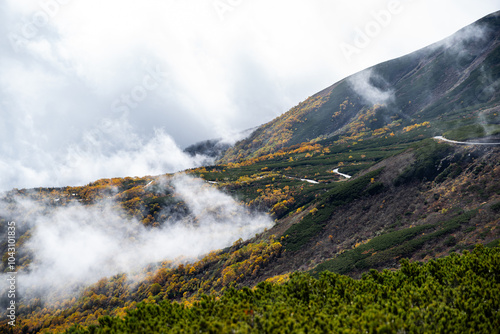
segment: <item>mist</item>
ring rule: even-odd
[[[388,86],[385,80],[378,74],[374,73],[373,69],[367,69],[351,76],[347,80],[350,85],[364,100],[372,105],[386,105],[394,100],[394,90],[389,88],[386,89],[382,86]]]
[[[101,178],[153,175],[172,173],[199,166],[212,163],[213,159],[203,155],[189,156],[176,143],[172,137],[161,128],[154,129],[147,140],[136,133],[127,119],[123,118],[105,118],[96,125],[83,133],[78,141],[70,141],[64,149],[56,153],[44,150],[36,141],[29,145],[29,149],[25,150],[21,159],[10,158],[7,154],[0,162],[0,190],[8,190],[12,188],[55,187],[83,185]]]
[[[146,265],[168,260],[191,261],[211,251],[229,246],[239,238],[247,239],[273,225],[272,221],[266,214],[249,212],[246,207],[231,197],[202,180],[184,174],[155,181],[160,188],[168,186],[174,188],[174,195],[185,203],[189,210],[189,215],[174,221],[169,221],[156,228],[147,228],[135,219],[127,218],[126,213],[111,200],[107,199],[87,207],[77,202],[52,210],[32,201],[17,199],[18,213],[18,229],[31,228],[31,236],[28,241],[18,246],[23,253],[30,252],[33,260],[25,270],[21,270],[17,276],[18,288],[22,297],[27,299],[42,296],[47,299],[78,292],[78,289],[98,281],[99,279],[121,273],[139,273]],[[23,212],[37,212],[36,217],[28,226],[21,226]],[[6,287],[5,274],[0,279],[2,292]]]

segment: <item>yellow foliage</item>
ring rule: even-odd
[[[416,124],[404,127],[403,130],[403,132],[408,132],[421,127],[425,126],[430,127],[430,122],[426,121],[425,122],[418,124]]]
[[[266,279],[266,282],[268,282],[281,285],[282,284],[283,284],[289,280],[289,275],[288,273],[286,274],[279,275]]]

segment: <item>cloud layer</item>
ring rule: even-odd
[[[135,220],[126,218],[123,212],[115,207],[113,202],[104,201],[91,206],[76,204],[51,210],[31,201],[18,201],[20,215],[28,211],[36,210],[40,212],[32,223],[31,238],[21,246],[24,252],[30,251],[34,259],[29,267],[30,273],[20,272],[18,278],[18,289],[26,298],[40,293],[57,295],[66,289],[95,282],[103,277],[107,277],[120,273],[129,273],[140,270],[149,264],[178,258],[193,259],[210,251],[230,246],[234,241],[240,238],[247,239],[271,226],[273,221],[266,215],[250,212],[228,195],[207,184],[202,180],[183,175],[179,175],[163,183],[173,186],[175,195],[184,202],[189,209],[189,216],[173,221],[169,221],[157,228],[147,228]],[[19,231],[27,226],[18,226]],[[2,287],[5,282],[2,275]]]

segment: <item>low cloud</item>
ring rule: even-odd
[[[436,44],[437,46],[444,45],[448,48],[451,48],[457,51],[462,50],[469,42],[473,41],[477,41],[486,38],[489,29],[486,25],[482,24],[473,24],[465,27],[460,30],[448,38],[445,39],[441,42]]]
[[[149,139],[144,139],[135,133],[125,117],[120,119],[103,119],[98,125],[83,133],[82,138],[68,145],[63,152],[47,152],[36,143],[30,144],[27,153],[22,159],[5,157],[0,164],[0,190],[8,190],[14,187],[19,188],[27,188],[37,186],[61,187],[71,185],[82,185],[101,178],[153,175],[175,172],[202,165],[211,163],[212,159],[202,155],[191,156],[184,153],[182,149],[178,147],[173,138],[161,129],[155,129]]]
[[[175,196],[183,201],[189,209],[189,215],[175,221],[169,220],[157,228],[146,228],[136,220],[124,218],[125,214],[110,201],[104,201],[91,206],[86,206],[76,203],[41,214],[46,208],[35,202],[23,200],[17,200],[19,218],[14,215],[13,219],[20,218],[26,210],[38,212],[31,226],[20,226],[22,219],[18,221],[18,229],[31,227],[30,240],[21,246],[33,255],[33,261],[24,272],[20,272],[17,279],[18,289],[24,297],[57,295],[74,291],[75,287],[81,287],[95,282],[101,278],[121,273],[130,273],[137,271],[149,264],[166,260],[185,259],[194,259],[213,250],[229,246],[239,238],[247,239],[271,226],[273,221],[265,214],[249,212],[246,207],[202,180],[183,175],[179,175],[162,181],[163,186],[173,187]],[[5,284],[5,277],[1,276],[0,280]],[[1,286],[3,292],[6,287]]]
[[[374,73],[373,69],[367,69],[351,76],[348,78],[348,82],[355,91],[358,94],[367,102],[373,105],[377,104],[382,105],[388,105],[394,98],[394,90],[388,87],[386,81],[378,74]]]

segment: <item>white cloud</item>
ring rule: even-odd
[[[42,295],[46,297],[65,293],[83,285],[93,283],[102,278],[121,273],[129,273],[140,272],[146,265],[168,260],[192,260],[213,250],[229,246],[239,238],[247,239],[273,225],[268,215],[252,213],[228,195],[219,191],[202,180],[183,175],[179,175],[164,181],[164,185],[173,186],[175,196],[184,201],[189,209],[190,214],[182,219],[165,222],[159,228],[146,228],[136,220],[123,218],[127,216],[113,202],[106,200],[91,206],[85,206],[77,203],[52,210],[35,202],[17,199],[18,212],[13,217],[17,224],[17,230],[26,229],[22,216],[28,212],[36,212],[31,227],[29,241],[23,244],[23,254],[30,252],[33,258],[28,271],[20,271],[18,277],[18,289],[25,298]],[[5,275],[0,277],[0,291],[6,287]]]
[[[128,134],[144,145],[155,142],[155,129],[161,129],[182,147],[200,140],[219,137],[265,123],[310,95],[353,73],[380,62],[416,50],[451,34],[460,28],[497,9],[497,1],[448,0],[438,2],[401,0],[401,12],[393,16],[390,21],[351,62],[346,61],[339,44],[354,42],[357,28],[364,29],[374,18],[372,13],[387,9],[389,1],[373,0],[348,1],[294,0],[229,2],[233,8],[225,12],[221,20],[212,0],[168,1],[150,0],[139,3],[131,0],[88,1],[36,0],[19,1],[9,0],[0,4],[0,103],[1,135],[0,154],[3,163],[17,169],[13,178],[2,181],[1,189],[52,184],[58,185],[53,170],[60,170],[68,163],[65,158],[67,152],[83,145],[87,133],[94,131],[104,118],[119,122],[123,119],[130,125]],[[117,112],[112,103],[142,85],[151,68],[159,67],[168,74],[159,84],[124,113]],[[127,150],[117,140],[112,146],[114,150],[96,157],[97,161],[115,160],[117,156],[141,149]],[[147,168],[124,169],[119,171],[128,174]],[[89,178],[108,168],[94,168]],[[33,179],[20,172],[24,170],[34,172]],[[99,152],[102,148],[96,147],[85,152]],[[45,175],[45,179],[36,180],[36,174]],[[38,163],[30,161],[31,154]],[[2,176],[10,171],[2,169]]]
[[[34,144],[20,162],[12,158],[0,164],[0,173],[7,177],[0,179],[0,188],[5,188],[9,186],[9,182],[15,181],[17,188],[23,188],[35,184],[50,186],[81,185],[100,178],[153,175],[179,171],[211,162],[207,157],[198,155],[193,157],[186,154],[179,148],[171,137],[163,131],[156,129],[151,137],[145,141],[133,133],[129,124],[123,120],[112,121],[107,119],[99,126],[90,131],[84,132],[80,143],[68,146],[64,153],[50,155]]]
[[[394,91],[391,89],[384,89],[381,87],[375,86],[373,82],[374,80],[379,83],[384,83],[384,79],[380,75],[373,73],[373,69],[368,69],[349,77],[348,81],[352,88],[367,102],[373,105],[379,104],[380,105],[386,105],[391,102],[394,98]]]

